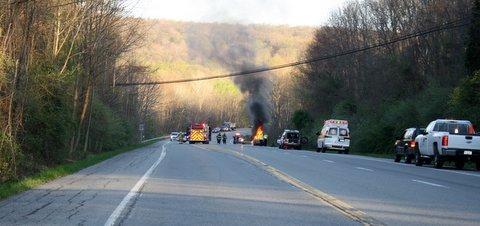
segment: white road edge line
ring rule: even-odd
[[[374,170],[366,168],[360,167],[354,167],[357,169],[371,172],[374,172]]]
[[[420,183],[436,187],[449,188],[446,186],[442,185],[428,182],[420,180],[415,180],[415,179],[411,181],[415,182]]]
[[[328,160],[322,160],[322,161],[332,163],[336,163],[334,161]]]
[[[105,223],[104,226],[113,226],[116,222],[126,207],[130,200],[138,195],[140,190],[155,169],[165,157],[166,155],[166,151],[165,144],[163,144],[162,148],[162,152],[159,158],[158,159],[147,171],[136,184],[123,199]]]

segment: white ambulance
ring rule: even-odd
[[[317,133],[318,137],[317,142],[317,152],[320,152],[324,153],[328,150],[332,150],[337,151],[341,154],[342,153],[348,154],[350,147],[350,132],[348,126],[348,121],[344,120],[331,119],[325,121],[324,125],[321,131]]]

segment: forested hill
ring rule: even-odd
[[[152,69],[155,80],[167,80],[207,76],[248,69],[255,67],[280,64],[295,61],[302,55],[308,44],[313,40],[314,27],[300,27],[211,23],[203,23],[181,22],[162,20],[144,20],[145,38],[143,46],[136,51],[136,59],[147,64]],[[162,92],[158,94],[159,103],[156,108],[159,115],[158,120],[168,119],[166,121],[151,123],[149,125],[162,124],[161,128],[168,130],[181,129],[188,122],[207,119],[212,125],[226,120],[248,123],[248,116],[245,105],[245,96],[230,79],[208,81],[177,85],[166,85],[161,87]],[[269,97],[271,90],[280,79],[290,79],[291,69],[272,72],[268,77],[269,81],[266,88]],[[287,116],[291,114],[283,114]]]

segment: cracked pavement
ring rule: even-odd
[[[122,154],[98,164],[80,171],[75,174],[58,179],[39,187],[4,200],[0,204],[0,225],[103,225],[106,219],[126,194],[161,153],[161,143],[157,143],[150,146],[138,149],[134,151]]]

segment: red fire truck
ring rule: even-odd
[[[211,133],[210,135],[210,130],[209,126],[205,123],[195,123],[191,125],[189,129],[190,130],[189,139],[189,143],[191,144],[198,143],[209,144]]]

